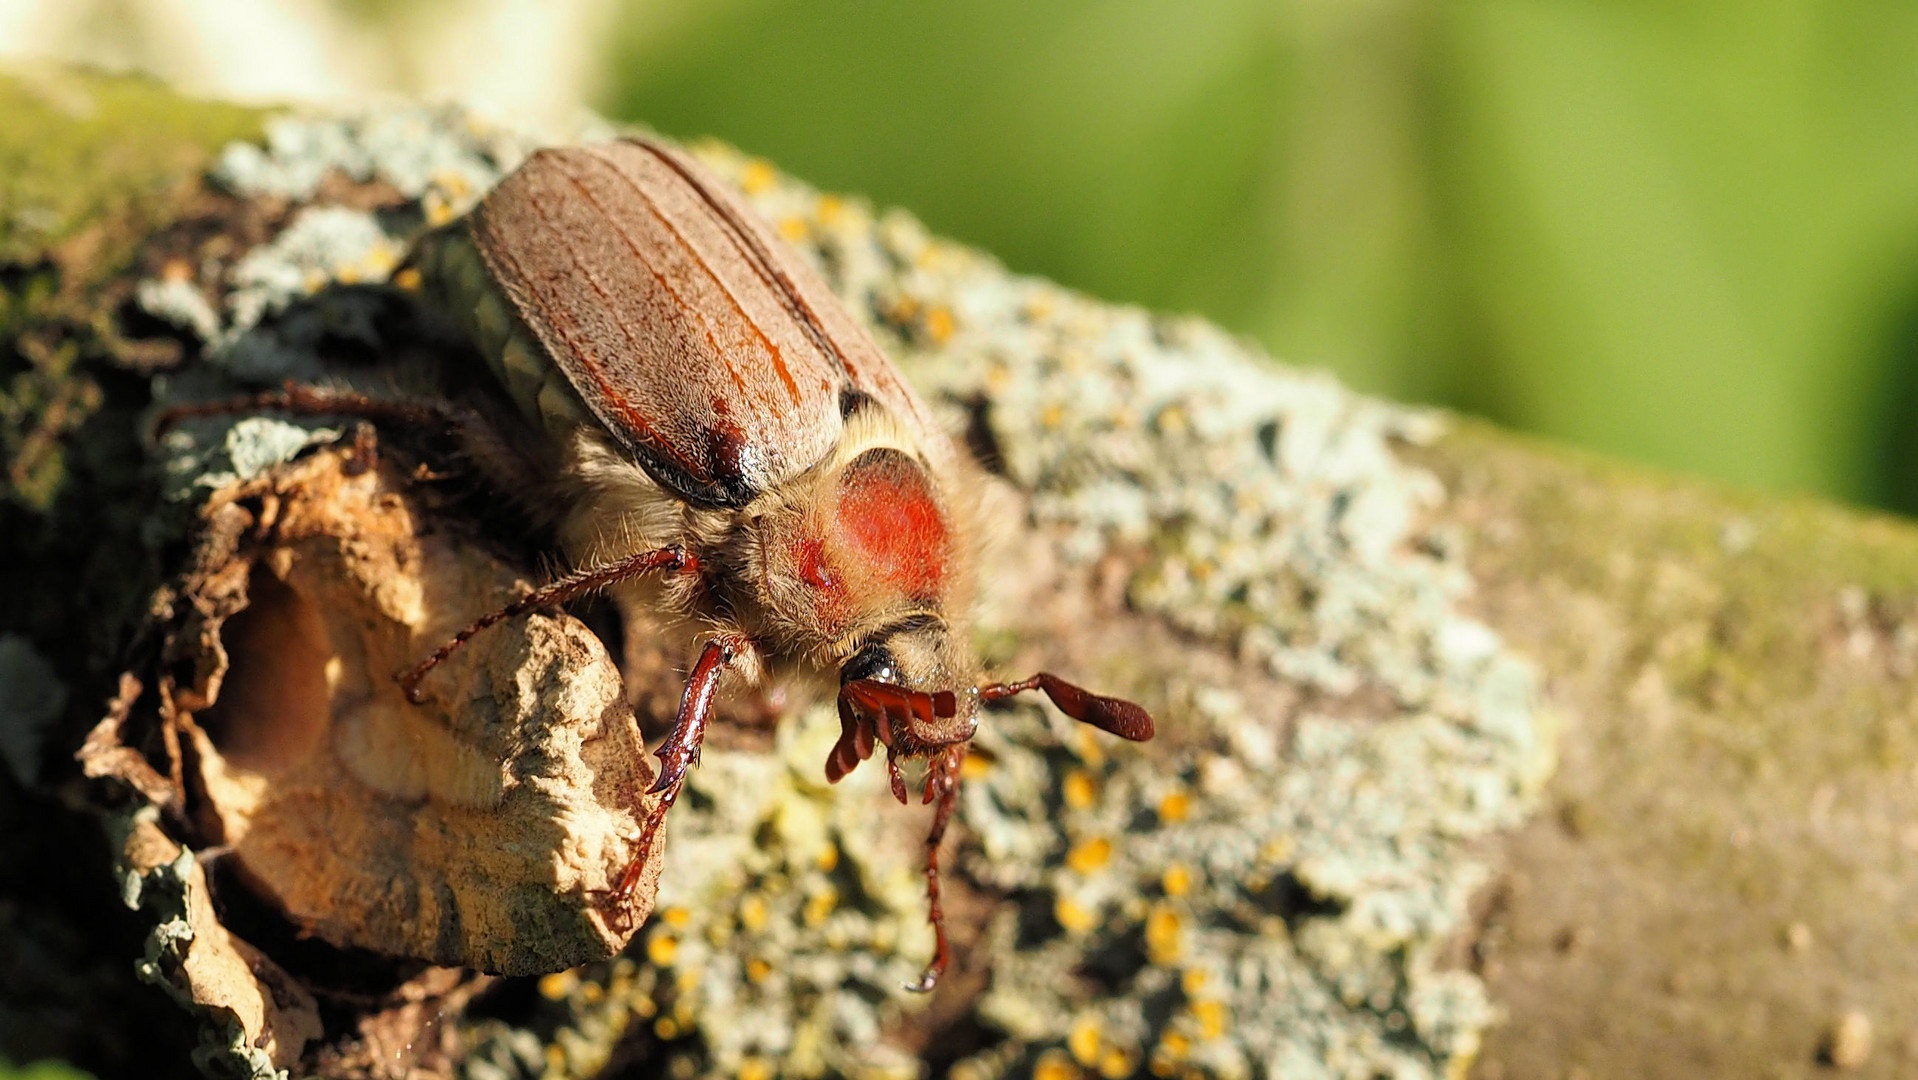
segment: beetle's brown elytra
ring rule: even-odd
[[[536,435],[540,451],[514,493],[548,511],[573,572],[468,626],[400,677],[411,699],[432,692],[431,671],[473,636],[500,621],[604,588],[623,606],[640,604],[663,633],[703,639],[670,733],[658,750],[657,801],[612,902],[621,912],[699,750],[721,683],[809,682],[836,693],[842,733],[824,764],[835,782],[884,745],[894,796],[909,799],[898,761],[929,759],[921,800],[935,805],[925,869],[937,951],[914,990],[930,990],[950,961],[939,891],[938,848],[955,807],[961,767],[981,703],[1037,688],[1067,715],[1130,740],[1150,739],[1154,723],[1139,705],[1094,694],[1047,673],[1012,683],[985,683],[971,641],[977,510],[973,469],[877,344],[802,257],[778,238],[735,193],[679,149],[649,138],[536,152],[463,219],[422,239],[411,257],[429,299],[469,333],[504,391]],[[279,407],[360,412],[343,398],[288,393]]]

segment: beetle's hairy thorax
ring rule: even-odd
[[[972,600],[972,488],[957,475],[937,473],[900,421],[872,402],[853,411],[832,454],[749,506],[756,518],[748,577],[776,630],[817,653],[820,663],[842,661],[877,631],[914,616],[931,616],[964,628]]]
[[[971,484],[927,474],[935,519],[924,524],[936,537],[889,578],[872,567],[871,551],[846,551],[846,502],[842,488],[851,467],[879,451],[924,464],[898,422],[875,408],[856,413],[833,454],[739,509],[693,507],[665,490],[593,424],[576,425],[562,446],[557,488],[566,506],[558,523],[559,542],[573,566],[588,566],[676,543],[700,555],[701,574],[635,581],[617,591],[622,602],[639,602],[677,616],[677,622],[736,630],[760,647],[771,674],[832,669],[874,632],[912,616],[935,616],[965,634],[972,600]]]
[[[935,615],[962,637],[968,632],[973,585],[970,486],[958,478],[930,477],[935,482],[937,549],[923,552],[926,567],[907,567],[908,584],[937,587],[922,595],[876,575],[858,550],[843,551],[844,522],[832,519],[849,467],[881,450],[924,462],[898,423],[876,408],[856,414],[834,454],[737,510],[695,507],[665,490],[592,423],[574,426],[561,447],[555,490],[565,507],[557,523],[560,544],[573,566],[596,565],[649,549],[677,543],[699,554],[701,574],[632,581],[616,588],[616,599],[668,617],[675,633],[712,629],[738,632],[757,645],[767,678],[828,675],[872,634],[916,615]]]

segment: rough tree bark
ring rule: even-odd
[[[623,1069],[806,1075],[933,1068],[984,1075],[1244,1075],[1797,1076],[1836,1066],[1888,1077],[1918,1068],[1918,533],[1905,523],[1814,502],[1744,495],[1587,458],[1459,419],[1408,413],[1272,367],[1204,326],[1100,307],[924,235],[911,220],[815,193],[716,148],[708,158],[809,251],[995,470],[1003,536],[987,584],[988,655],[1004,668],[1065,665],[1152,704],[1167,735],[1144,757],[1055,743],[1038,711],[1009,714],[983,745],[959,860],[961,944],[978,956],[924,1012],[869,989],[855,1003],[831,987],[894,983],[920,953],[908,823],[871,830],[873,788],[831,795],[807,786],[817,724],[723,738],[703,769],[713,807],[688,810],[660,877],[660,913],[625,959],[492,987],[485,1019],[457,1018],[477,985],[454,971],[406,968],[377,1007],[327,989],[347,959],[239,920],[320,1002],[326,1036],[282,1025],[296,1069],[374,1075],[382,1037],[435,1032],[417,1063],[479,1076]],[[0,978],[0,1051],[17,1060],[57,1055],[108,1076],[159,1061],[256,1068],[207,1051],[206,1024],[133,978],[156,915],[128,911],[97,821],[133,822],[138,795],[81,777],[70,756],[116,695],[151,595],[188,563],[195,503],[162,483],[136,436],[159,372],[286,375],[285,297],[245,311],[241,286],[182,299],[259,251],[297,267],[296,227],[337,245],[362,219],[300,217],[313,205],[434,221],[486,181],[428,172],[412,191],[367,123],[285,129],[267,151],[215,159],[230,139],[260,139],[267,118],[128,80],[46,72],[0,79],[0,436],[9,474],[0,516],[0,754],[1,930],[13,953]],[[511,159],[423,112],[398,118],[491,168]],[[343,452],[324,446],[253,469],[270,486]],[[771,1041],[738,1035],[741,1000],[785,1026]],[[306,267],[326,287],[349,280],[336,257]],[[196,457],[184,479],[216,489],[215,467]],[[671,663],[627,644],[628,670]]]

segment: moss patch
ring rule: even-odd
[[[1592,1076],[1796,1075],[1813,1069],[1823,1032],[1848,1008],[1891,1026],[1908,1022],[1918,982],[1909,960],[1918,925],[1905,896],[1918,864],[1918,581],[1918,531],[1910,523],[1819,503],[1721,491],[1463,423],[1431,454],[1470,547],[1483,617],[1549,671],[1550,697],[1569,717],[1548,802],[1552,809],[1510,839],[1506,875],[1488,894],[1470,961],[1512,1018],[1486,1041],[1486,1075],[1555,1075],[1577,1067]],[[1864,1066],[1863,1075],[1903,1075],[1918,1048],[1896,1043]]]
[[[160,201],[185,178],[198,174],[213,152],[228,141],[255,137],[260,125],[260,111],[227,104],[188,100],[146,78],[64,70],[0,75],[0,114],[8,118],[0,128],[0,263],[26,263],[133,206]]]

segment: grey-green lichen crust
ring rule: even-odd
[[[1453,538],[1430,524],[1445,492],[1396,450],[1434,435],[1437,419],[1353,395],[1326,377],[1283,369],[1205,324],[1098,304],[928,236],[910,217],[815,193],[721,147],[701,154],[819,264],[857,316],[872,324],[921,391],[960,424],[982,415],[1037,542],[1066,568],[1122,556],[1129,606],[1194,644],[1296,691],[1277,706],[1243,687],[1173,672],[1154,690],[1164,742],[1141,748],[1094,741],[1036,704],[987,718],[963,796],[958,872],[977,886],[1035,900],[994,916],[984,942],[989,983],[973,1009],[997,1041],[954,1066],[970,1080],[1009,1075],[1417,1077],[1462,1073],[1495,1011],[1474,976],[1438,963],[1486,869],[1471,855],[1479,840],[1524,818],[1552,762],[1535,671],[1461,608],[1472,587]],[[475,1026],[468,1076],[589,1075],[636,1025],[646,1024],[671,1076],[917,1076],[925,1067],[883,1037],[918,1001],[900,988],[929,952],[912,835],[891,825],[875,769],[828,788],[818,772],[835,720],[819,708],[787,720],[773,752],[709,749],[672,819],[656,917],[630,959],[540,984],[554,1011],[531,1053],[526,1030]],[[257,379],[313,375],[313,350],[285,335],[275,316],[329,284],[380,280],[416,232],[467,207],[537,141],[482,127],[457,112],[388,110],[365,117],[280,119],[268,147],[229,151],[218,177],[236,193],[310,199],[328,167],[389,183],[413,200],[416,216],[306,207],[217,298],[152,284],[140,302],[202,334],[217,365]],[[984,634],[1014,630],[1018,613],[996,607],[987,575]]]
[[[320,1023],[314,999],[294,984],[271,960],[226,933],[217,923],[203,867],[191,852],[167,840],[157,827],[158,810],[145,806],[122,819],[111,838],[123,853],[116,867],[126,905],[145,914],[152,920],[135,972],[140,979],[161,989],[196,1016],[201,1027],[193,1061],[207,1076],[251,1080],[287,1080],[289,1071],[275,1063],[319,1035]]]

